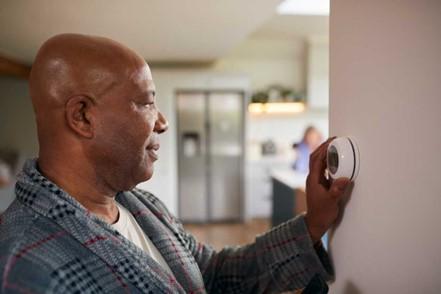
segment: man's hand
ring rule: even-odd
[[[306,183],[307,211],[305,218],[306,224],[312,240],[314,243],[318,242],[321,238],[335,221],[339,212],[339,203],[350,181],[348,178],[340,178],[332,182],[332,183],[326,179],[324,174],[326,167],[326,160],[327,148],[329,144],[334,138],[330,138],[313,152],[310,157],[310,171]]]

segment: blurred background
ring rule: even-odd
[[[169,131],[161,136],[160,160],[156,164],[153,179],[138,186],[154,193],[175,213],[198,238],[218,248],[252,241],[257,234],[292,217],[305,210],[304,184],[308,170],[309,153],[328,136],[329,46],[329,1],[315,0],[268,0],[264,1],[242,0],[209,1],[205,0],[177,1],[151,0],[105,1],[3,0],[0,7],[0,211],[5,210],[13,198],[14,179],[25,159],[39,155],[33,111],[27,88],[27,76],[39,46],[48,38],[58,33],[71,32],[105,36],[123,43],[143,56],[151,67],[157,90],[157,103],[170,122]]]

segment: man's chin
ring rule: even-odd
[[[149,172],[147,172],[142,175],[144,176],[139,177],[133,182],[129,184],[128,184],[121,190],[125,191],[129,191],[135,188],[136,188],[136,186],[142,183],[146,182],[151,179],[153,175],[153,171]]]
[[[136,187],[137,185],[147,181],[151,179],[154,171],[153,162],[149,162],[148,164],[140,165],[138,165],[136,169],[132,168],[132,172],[130,172],[130,178],[126,177],[127,181],[125,182],[124,189],[126,191],[128,191]]]
[[[153,165],[153,164],[144,170],[142,178],[141,177],[140,182],[144,182],[150,180],[152,178],[154,170]]]

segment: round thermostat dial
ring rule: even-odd
[[[343,177],[349,178],[353,182],[357,176],[359,171],[360,161],[359,149],[353,138],[347,137],[338,137],[332,141],[328,146],[327,153],[327,166],[328,172],[331,178],[335,179]]]

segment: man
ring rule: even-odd
[[[339,179],[330,186],[323,177],[327,142],[312,155],[311,170],[307,183],[308,213],[280,226],[256,239],[255,243],[243,247],[227,248],[219,252],[196,241],[153,195],[133,187],[152,176],[159,146],[158,135],[167,130],[167,121],[156,106],[155,88],[149,67],[142,58],[126,47],[109,39],[73,34],[57,35],[45,42],[37,54],[30,77],[30,92],[36,116],[40,149],[38,159],[27,162],[16,184],[16,199],[0,219],[0,289],[6,293],[121,293],[260,293],[275,292],[304,287],[314,275],[318,274],[325,279],[330,278],[327,256],[320,245],[320,238],[337,217],[339,200],[348,183],[348,179]]]

